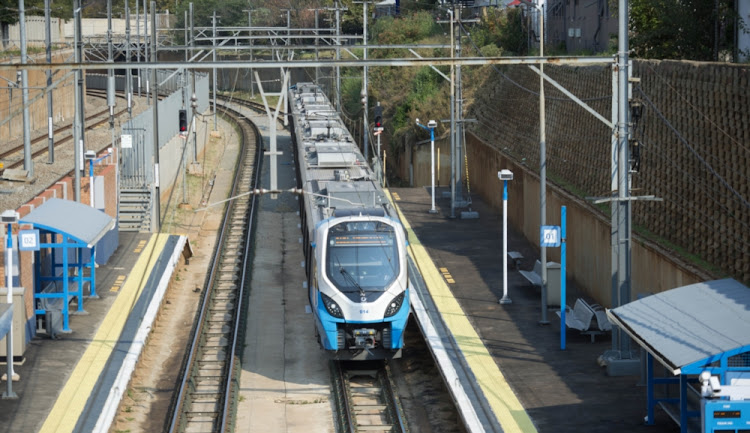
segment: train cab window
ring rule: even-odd
[[[395,280],[399,273],[398,243],[394,229],[391,225],[378,221],[349,221],[332,226],[329,232],[327,251],[325,260],[327,276],[336,287],[343,292],[374,291],[384,291]]]

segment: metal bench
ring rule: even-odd
[[[507,252],[508,259],[510,259],[514,264],[516,270],[520,270],[520,265],[521,261],[524,257],[520,252],[514,251],[511,251]]]
[[[583,298],[578,298],[572,309],[566,305],[566,310],[565,323],[567,328],[575,329],[586,335],[590,335],[592,344],[595,340],[595,336],[604,334],[611,329],[611,324],[606,317],[606,313],[600,305],[596,304],[590,305]],[[562,318],[561,311],[556,311],[556,314]]]
[[[536,260],[533,268],[531,271],[519,270],[519,273],[523,276],[533,285],[541,288],[542,284],[541,272],[542,266],[540,261]]]

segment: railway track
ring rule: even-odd
[[[337,413],[337,427],[339,432],[347,433],[362,432],[409,432],[391,377],[390,369],[386,362],[343,362],[331,361],[331,374],[333,385],[333,396]]]
[[[248,120],[240,121],[244,116],[237,111],[224,107],[225,113],[235,118],[240,126],[241,149],[234,182],[230,196],[237,197],[228,202],[211,265],[205,283],[197,320],[192,333],[190,346],[183,364],[182,379],[178,392],[172,403],[172,410],[168,428],[169,432],[224,432],[230,430],[232,419],[233,397],[236,393],[237,358],[242,347],[238,342],[240,324],[243,315],[241,309],[246,290],[246,271],[249,267],[249,254],[252,243],[253,224],[257,195],[247,193],[258,185],[262,158],[258,156],[260,137],[257,128]]]
[[[0,161],[5,161],[4,167],[12,169],[23,166],[24,160],[24,143],[0,152]],[[109,121],[109,107],[106,108],[86,117],[85,122],[87,131],[96,128]],[[53,134],[56,138],[54,142],[55,149],[73,140],[72,128],[73,124],[68,124],[53,130]],[[48,136],[46,133],[31,139],[32,160],[48,152]],[[87,95],[95,97],[106,98],[106,92],[92,90],[87,91]],[[126,108],[115,113],[116,117],[127,111]],[[117,96],[121,98],[125,97],[121,95]]]

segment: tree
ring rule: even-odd
[[[734,15],[733,0],[630,0],[629,30],[631,35],[630,44],[635,57],[681,59],[705,61],[719,60],[721,51],[733,48]],[[616,10],[616,5],[611,5],[612,10]]]

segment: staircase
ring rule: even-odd
[[[131,232],[150,232],[151,228],[151,211],[152,207],[151,200],[151,193],[150,189],[121,189],[120,194],[119,219],[119,230]]]

